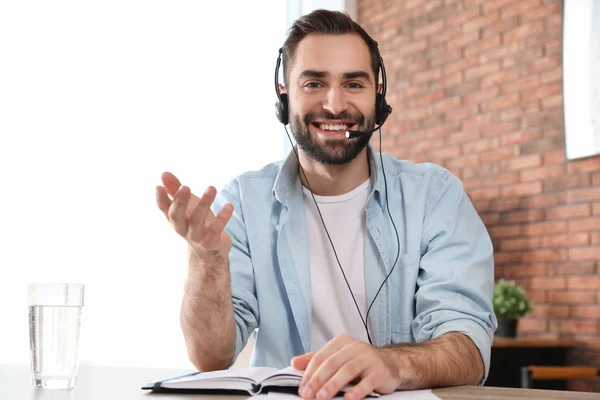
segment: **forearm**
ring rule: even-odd
[[[222,258],[202,259],[190,252],[188,276],[185,285],[180,317],[181,325],[187,347],[190,360],[199,371],[207,371],[228,368],[234,355],[236,335],[235,323],[231,293],[229,265],[228,260]]]
[[[451,332],[440,337],[426,342],[394,345],[380,348],[389,367],[401,383],[398,389],[416,389],[478,384],[484,376],[484,366],[478,349],[468,336],[456,332]]]

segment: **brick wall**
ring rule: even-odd
[[[496,276],[513,278],[523,285],[535,302],[535,311],[520,323],[519,335],[576,338],[587,344],[576,352],[573,362],[600,364],[600,157],[569,162],[565,160],[563,129],[561,46],[561,0],[358,0],[358,22],[379,41],[388,74],[388,101],[395,109],[384,129],[383,151],[417,162],[430,161],[444,166],[462,179],[469,194],[490,232],[495,248]]]

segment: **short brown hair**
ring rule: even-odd
[[[288,36],[283,45],[283,68],[284,80],[287,85],[289,74],[289,67],[294,60],[296,49],[300,41],[310,34],[332,34],[336,35],[349,34],[357,34],[362,37],[369,49],[371,60],[371,65],[375,78],[376,86],[379,78],[380,57],[377,44],[360,25],[353,21],[346,13],[335,11],[320,9],[314,11],[299,18],[295,21],[289,30]]]

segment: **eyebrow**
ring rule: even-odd
[[[298,81],[311,78],[316,79],[325,78],[331,75],[329,72],[313,70],[303,70],[298,77]],[[370,77],[368,73],[364,71],[354,71],[348,72],[342,74],[343,79],[363,79],[370,82],[371,81]]]

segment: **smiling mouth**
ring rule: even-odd
[[[346,131],[356,124],[350,123],[341,123],[333,124],[329,123],[313,122],[312,125],[318,129],[326,134],[344,134],[345,136]]]

